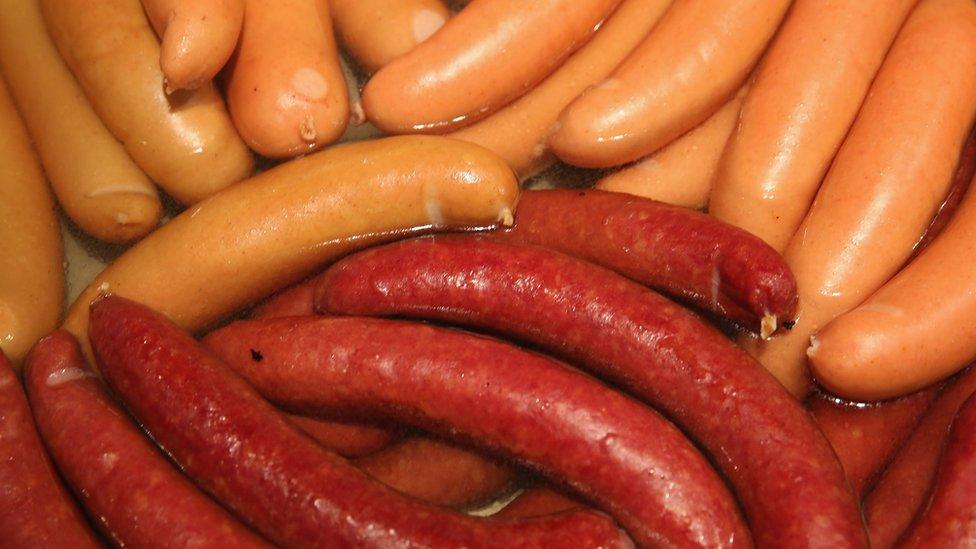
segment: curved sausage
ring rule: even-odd
[[[271,158],[287,158],[314,151],[338,140],[344,132],[349,122],[349,101],[347,87],[333,35],[328,0],[244,0],[246,13],[239,46],[229,66],[227,81],[227,102],[236,127],[250,147],[262,155]]]
[[[726,103],[743,83],[775,32],[791,2],[786,0],[675,0],[657,26],[623,63],[601,84],[589,90],[569,105],[559,118],[557,128],[550,139],[550,146],[561,160],[574,165],[586,167],[610,167],[635,161],[658,150],[706,120]]]
[[[422,229],[488,227],[500,221],[510,223],[519,186],[510,169],[499,159],[480,147],[444,138],[415,136],[390,138],[341,146],[273,168],[188,210],[124,253],[100,274],[73,304],[63,325],[85,342],[89,302],[105,291],[132,298],[162,311],[186,329],[198,330],[312,273],[318,266],[361,247]]]
[[[721,156],[737,123],[742,102],[748,90],[748,86],[744,86],[733,99],[697,127],[651,155],[606,176],[597,181],[595,188],[600,190],[626,193],[675,205],[701,210],[706,206]]]
[[[398,495],[376,483],[341,458],[326,451],[301,434],[244,381],[163,316],[124,298],[106,297],[92,307],[92,345],[107,380],[146,429],[199,484],[279,545],[329,547],[351,546],[364,547],[416,546],[459,547],[567,547],[588,546],[627,547],[628,539],[604,516],[584,512],[568,513],[542,520],[515,522],[489,522],[424,505]]]
[[[756,72],[752,89],[743,106],[739,123],[722,160],[710,199],[709,211],[717,217],[757,235],[778,250],[784,250],[808,210],[834,156],[844,141],[873,80],[895,37],[917,0],[796,0]]]
[[[448,135],[482,145],[502,156],[524,180],[555,162],[555,157],[548,149],[548,137],[561,111],[589,87],[605,79],[648,34],[669,6],[672,0],[624,0],[599,28],[592,38],[550,75],[522,97],[485,119]]]
[[[76,340],[68,332],[58,331],[39,342],[29,356],[25,370],[27,390],[38,427],[60,471],[105,535],[120,547],[226,547],[267,548],[271,547],[212,501],[178,471],[124,413],[88,368]]]
[[[866,542],[859,510],[834,454],[806,411],[758,364],[695,315],[639,285],[598,267],[542,248],[513,246],[487,239],[455,236],[416,239],[376,248],[345,258],[328,270],[317,297],[317,306],[331,313],[399,315],[446,321],[509,335],[561,356],[633,393],[668,415],[707,451],[735,488],[759,547],[806,546],[865,546]]]
[[[528,10],[522,0],[474,0],[435,34],[411,51],[382,68],[367,82],[361,98],[367,119],[387,133],[447,132],[470,124],[489,115],[522,95],[561,65],[563,61],[587,40],[599,24],[621,0],[536,0]]]
[[[135,164],[97,116],[49,38],[37,0],[3,0],[0,4],[0,69],[27,127],[53,190],[66,214],[85,232],[106,242],[121,243],[142,237],[153,229],[159,221],[162,208],[155,186]]]
[[[167,95],[159,63],[160,47],[138,0],[39,0],[49,34],[103,123],[123,145],[138,166],[176,200],[185,204],[192,204],[250,175],[253,169],[253,160],[250,152],[238,135],[224,107],[223,101],[212,83],[206,83],[196,90]]]
[[[328,450],[348,458],[355,458],[373,454],[387,447],[401,437],[397,431],[390,429],[373,425],[332,420],[325,420],[306,416],[289,414],[287,419],[307,435]]]
[[[939,208],[938,212],[915,247],[909,262],[913,260],[939,236],[954,216],[967,192],[976,173],[976,130],[970,136],[963,148],[949,193]]]
[[[0,535],[5,547],[67,547],[83,549],[94,549],[101,546],[59,478],[38,435],[30,409],[19,379],[4,355],[0,350],[0,487]]]
[[[512,501],[493,516],[509,518],[521,518],[542,516],[579,508],[585,505],[552,489],[541,487],[531,487],[524,490]]]
[[[216,77],[227,62],[236,47],[243,22],[244,0],[142,0],[142,4],[150,21],[161,40],[160,66],[165,78],[165,84],[168,90],[195,89]]]
[[[412,50],[442,27],[452,15],[442,0],[330,0],[333,22],[337,36],[347,51],[363,68],[372,73]]]
[[[732,497],[708,463],[676,428],[650,409],[581,374],[552,361],[496,341],[419,324],[373,319],[307,317],[237,322],[209,334],[205,344],[272,402],[308,412],[334,410],[407,422],[475,443],[531,466],[557,482],[570,486],[616,518],[641,546],[716,547],[751,545],[751,540]],[[257,349],[264,358],[256,363],[249,353]]]
[[[960,409],[953,422],[932,488],[932,495],[928,503],[903,536],[898,546],[902,548],[929,547],[964,547],[976,544],[976,397],[970,396]]]
[[[520,201],[514,228],[496,235],[511,242],[543,246],[602,265],[646,285],[768,336],[780,326],[793,320],[797,304],[796,284],[783,258],[759,239],[704,214],[628,195],[598,191],[550,190],[524,192]]]
[[[976,117],[976,72],[958,70],[962,66],[976,66],[976,5],[967,0],[923,0],[908,18],[871,87],[871,91],[830,170],[811,209],[784,254],[797,279],[800,296],[799,320],[792,331],[766,342],[743,340],[743,344],[796,395],[806,395],[810,386],[807,350],[822,364],[817,347],[811,347],[809,338],[838,316],[861,304],[902,268],[948,192],[962,146]],[[897,394],[891,391],[873,391],[858,382],[846,365],[833,369],[817,365],[817,379],[832,392],[849,399],[869,401]]]
[[[35,342],[56,327],[61,313],[64,296],[64,280],[63,257],[60,227],[53,201],[41,168],[31,147],[30,139],[2,79],[0,79],[0,243],[4,244],[0,257],[0,351],[6,354],[16,368]]]

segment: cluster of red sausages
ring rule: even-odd
[[[28,356],[25,373],[26,399],[10,366],[0,367],[0,426],[0,538],[14,546],[99,546],[85,513],[110,542],[121,546],[238,547],[288,546],[647,547],[866,547],[869,543],[858,502],[873,471],[852,476],[855,490],[815,419],[765,369],[701,315],[750,330],[793,321],[797,302],[794,278],[779,254],[756,237],[700,213],[616,193],[564,190],[524,193],[513,228],[497,232],[422,237],[377,247],[346,257],[306,282],[283,292],[253,311],[250,318],[225,325],[198,341],[158,313],[125,298],[107,296],[92,304],[89,333],[97,374],[72,335],[60,330],[41,341]],[[976,374],[969,371],[942,391],[907,397],[904,416],[916,418],[935,399],[920,428],[903,427],[912,437],[867,498],[868,528],[878,546],[958,545],[975,523],[971,501],[976,475],[976,400],[970,398]],[[496,498],[529,473],[537,484],[492,518],[476,518],[456,510]],[[959,412],[939,466],[939,448],[957,408]],[[76,507],[57,472],[86,511]],[[695,313],[656,292],[694,306]]]

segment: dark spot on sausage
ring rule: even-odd
[[[263,359],[263,355],[258,351],[254,349],[250,350],[252,360],[255,362],[261,362]]]
[[[787,330],[791,330],[795,325],[796,324],[796,320],[789,320],[791,321],[787,321],[782,324],[782,327]]]

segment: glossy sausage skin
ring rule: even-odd
[[[383,427],[366,424],[321,419],[307,416],[289,414],[288,419],[307,435],[328,450],[347,458],[354,458],[373,454],[385,448],[401,437],[397,431]]]
[[[416,239],[373,249],[344,259],[328,270],[317,298],[317,306],[330,313],[411,316],[447,321],[509,335],[552,352],[619,385],[666,413],[710,454],[736,490],[759,546],[863,546],[866,542],[859,511],[834,454],[806,411],[758,364],[695,315],[639,285],[596,266],[546,249],[507,245],[486,238],[448,237]]]
[[[518,518],[541,516],[583,507],[584,504],[550,488],[542,486],[536,486],[524,489],[515,499],[494,515],[499,517]]]
[[[137,419],[197,483],[275,543],[284,546],[383,547],[394,545],[564,547],[583,545],[626,546],[627,539],[608,519],[591,513],[568,513],[544,520],[515,522],[488,522],[427,506],[394,494],[366,476],[342,458],[325,450],[303,435],[239,377],[184,332],[161,315],[125,298],[105,297],[93,305],[91,319],[92,344],[103,374]]]
[[[274,403],[311,412],[332,410],[406,422],[476,444],[528,464],[555,481],[574,488],[618,520],[642,546],[738,546],[752,543],[733,499],[711,467],[675,427],[648,408],[563,365],[497,341],[421,324],[375,319],[308,317],[236,322],[207,336],[206,344]],[[251,350],[261,353],[261,361],[253,361]]]
[[[953,218],[968,190],[976,173],[976,129],[974,131],[964,145],[949,193],[923,236],[918,243],[909,262],[913,260],[938,237]]]
[[[28,395],[41,433],[60,471],[105,535],[120,547],[184,547],[217,548],[222,547],[267,548],[271,547],[210,499],[177,470],[130,419],[89,369],[75,339],[66,331],[57,331],[39,342],[30,354],[25,372]]]
[[[638,197],[601,191],[550,190],[525,192],[520,200],[515,227],[498,235],[509,242],[543,246],[599,264],[656,289],[767,335],[784,323],[793,320],[797,304],[796,286],[791,272],[780,255],[756,237],[704,214]]]
[[[442,0],[329,0],[336,34],[350,55],[367,71],[374,72],[395,59],[409,52],[441,28],[451,15]]]
[[[976,544],[976,397],[970,396],[962,405],[954,419],[932,488],[932,494],[927,505],[917,517],[898,545],[903,548],[938,547],[966,547]]]
[[[40,547],[66,547],[84,549],[93,549],[101,546],[58,476],[39,436],[21,383],[4,354],[0,350],[0,487],[0,538],[3,546],[14,549]]]

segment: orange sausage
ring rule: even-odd
[[[262,155],[273,158],[287,158],[314,151],[339,139],[348,125],[350,111],[347,86],[340,64],[332,29],[328,0],[281,0],[273,3],[263,0],[245,0],[246,14],[239,47],[230,64],[227,86],[228,104],[235,124],[249,146]]]
[[[749,86],[744,86],[735,97],[703,123],[655,153],[633,164],[601,178],[596,184],[596,189],[627,193],[690,208],[701,209],[706,206],[719,161],[738,120],[740,108]]]
[[[160,64],[168,90],[195,89],[215,77],[227,62],[236,47],[243,21],[244,9],[243,0],[142,0],[143,7],[158,35],[162,38]]]
[[[0,351],[6,354],[16,369],[35,342],[56,327],[61,313],[64,291],[63,256],[60,229],[53,201],[40,166],[33,152],[26,129],[15,108],[4,83],[0,79]]]
[[[332,15],[336,33],[348,52],[366,71],[373,72],[410,51],[440,29],[452,15],[441,0],[331,0]]]
[[[800,297],[800,314],[793,330],[762,343],[752,342],[750,351],[797,396],[805,394],[810,384],[806,353],[812,335],[839,315],[859,305],[901,269],[947,193],[964,141],[976,115],[976,72],[959,69],[976,66],[976,6],[969,0],[923,0],[909,17],[882,66],[847,139],[838,154],[811,209],[783,254],[796,276]],[[831,389],[842,390],[841,396],[864,401],[884,393],[853,389],[824,378]]]
[[[755,234],[780,251],[784,249],[809,208],[832,159],[843,142],[873,79],[904,20],[918,0],[797,0],[757,70],[752,91],[743,105],[740,123],[723,159],[710,201],[709,212],[721,219]]]
[[[448,132],[470,124],[489,115],[524,94],[554,70],[589,38],[599,24],[621,0],[535,0],[529,10],[523,0],[474,0],[425,42],[377,72],[364,88],[362,100],[367,119],[387,133]]]
[[[105,125],[121,141],[132,158],[152,179],[177,200],[185,204],[194,203],[252,174],[253,158],[235,130],[219,95],[211,83],[191,92],[182,92],[168,96],[164,90],[163,75],[158,62],[161,49],[138,0],[39,0],[50,35]]]
[[[155,186],[135,164],[97,116],[48,36],[37,0],[1,0],[0,5],[0,69],[27,127],[53,189],[66,214],[83,230],[96,238],[114,243],[121,243],[144,236],[158,224],[162,208]]]
[[[637,160],[656,151],[703,122],[729,100],[744,81],[775,31],[790,4],[790,0],[676,0],[654,30],[607,80],[587,92],[570,104],[560,117],[558,127],[549,142],[558,157],[571,164],[586,167],[610,167]]]
[[[373,243],[402,236],[403,232],[422,228],[487,227],[501,221],[510,225],[519,182],[503,161],[481,147],[440,137],[411,136],[389,138],[340,146],[280,165],[190,208],[124,253],[96,277],[70,308],[64,326],[86,342],[89,303],[105,290],[158,309],[187,330],[198,330],[308,275],[327,261]]]
[[[590,40],[558,69],[526,95],[482,121],[454,133],[449,136],[483,145],[503,157],[524,180],[552,164],[556,159],[548,149],[547,139],[561,111],[587,88],[606,78],[644,38],[664,13],[673,0],[624,0]]]

